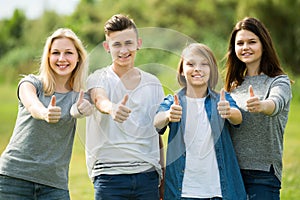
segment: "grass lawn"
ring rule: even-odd
[[[289,116],[289,120],[286,128],[284,144],[284,165],[282,185],[281,196],[281,200],[289,200],[300,199],[300,146],[300,136],[299,132],[300,126],[300,116],[296,114],[300,111],[300,103],[293,102]],[[85,152],[84,148],[85,134],[85,120],[81,118],[78,122],[78,127],[73,150],[73,154],[70,166],[70,191],[72,200],[93,200],[93,186],[87,175],[87,172],[85,162]],[[17,106],[16,87],[4,85],[0,85],[1,96],[0,97],[0,119],[1,123],[0,130],[0,153],[3,151],[8,142],[12,132],[17,114]]]

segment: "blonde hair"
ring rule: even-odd
[[[189,52],[191,52],[195,54],[196,55],[202,56],[208,61],[210,68],[210,75],[208,83],[208,87],[213,90],[217,84],[219,75],[218,72],[218,68],[216,59],[213,53],[209,47],[203,44],[199,43],[191,43],[182,51],[181,58],[178,65],[177,74],[177,78],[178,82],[182,87],[186,87],[187,85],[185,77],[182,75],[183,71],[183,63],[185,55]]]
[[[78,92],[82,89],[84,89],[85,82],[88,70],[88,60],[87,53],[81,41],[77,36],[71,29],[65,28],[58,28],[53,34],[48,37],[46,41],[41,59],[41,62],[39,72],[39,76],[42,82],[45,95],[51,95],[54,93],[56,85],[53,71],[50,66],[49,59],[50,50],[54,41],[55,40],[61,38],[66,38],[70,39],[73,43],[77,51],[78,55],[78,62],[76,66],[71,75],[69,82],[70,86],[74,91]]]

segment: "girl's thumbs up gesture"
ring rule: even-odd
[[[57,123],[59,120],[61,116],[61,108],[57,106],[56,105],[56,98],[54,94],[51,98],[50,102],[47,108],[47,111],[45,115],[45,121],[47,121],[49,123]]]
[[[88,115],[92,114],[93,108],[91,104],[88,100],[84,99],[84,91],[81,90],[79,94],[79,95],[78,99],[76,103],[72,105],[70,112],[71,115],[76,118],[81,118],[85,116],[90,116]]]
[[[256,112],[261,112],[262,108],[261,107],[261,102],[257,96],[255,96],[252,85],[250,85],[249,88],[249,98],[246,103],[246,107],[249,112],[258,113]]]

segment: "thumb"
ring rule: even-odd
[[[249,95],[250,97],[254,97],[255,96],[254,93],[252,85],[250,85],[249,88]]]
[[[175,105],[179,105],[179,100],[177,95],[175,93],[174,98],[174,103]]]
[[[83,102],[84,94],[83,90],[81,90],[79,94],[79,95],[78,99],[77,104],[79,104],[79,105]]]
[[[56,106],[56,97],[54,94],[51,98],[48,108],[50,106],[54,106],[52,107]]]
[[[126,94],[121,102],[122,105],[126,105],[126,104],[128,100],[128,94]]]
[[[220,92],[220,101],[225,101],[226,100],[225,96],[225,92],[223,88],[222,88]]]

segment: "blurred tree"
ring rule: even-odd
[[[108,63],[107,54],[103,53],[101,42],[104,41],[103,24],[113,15],[119,13],[127,14],[134,19],[139,28],[156,27],[158,31],[153,33],[145,31],[141,33],[145,39],[144,47],[137,58],[137,63],[142,65],[153,62],[167,66],[176,66],[177,55],[184,37],[207,44],[215,52],[217,59],[221,61],[226,51],[231,30],[237,21],[247,16],[258,17],[269,29],[283,65],[296,74],[300,74],[300,70],[298,66],[300,62],[300,35],[299,14],[300,0],[255,0],[247,1],[225,0],[191,0],[187,1],[179,0],[133,0],[129,1],[119,0],[81,0],[76,9],[70,16],[61,16],[53,11],[46,11],[39,19],[28,20],[22,11],[16,10],[12,18],[8,20],[0,20],[0,70],[11,65],[15,68],[21,68],[15,72],[29,72],[33,70],[28,65],[33,66],[42,52],[42,48],[47,36],[58,27],[68,27],[73,29],[80,37],[94,57],[92,66],[94,70],[99,64]],[[162,28],[168,29],[172,36],[163,33]],[[159,67],[152,72],[159,75]],[[26,51],[26,54],[22,55],[22,51]],[[161,47],[155,50],[150,48]]]
[[[4,56],[9,50],[17,47],[21,45],[22,45],[21,37],[22,37],[24,30],[24,24],[26,20],[26,17],[23,11],[16,9],[14,12],[12,17],[8,20],[4,20],[0,23],[1,27],[0,38],[0,58]]]

